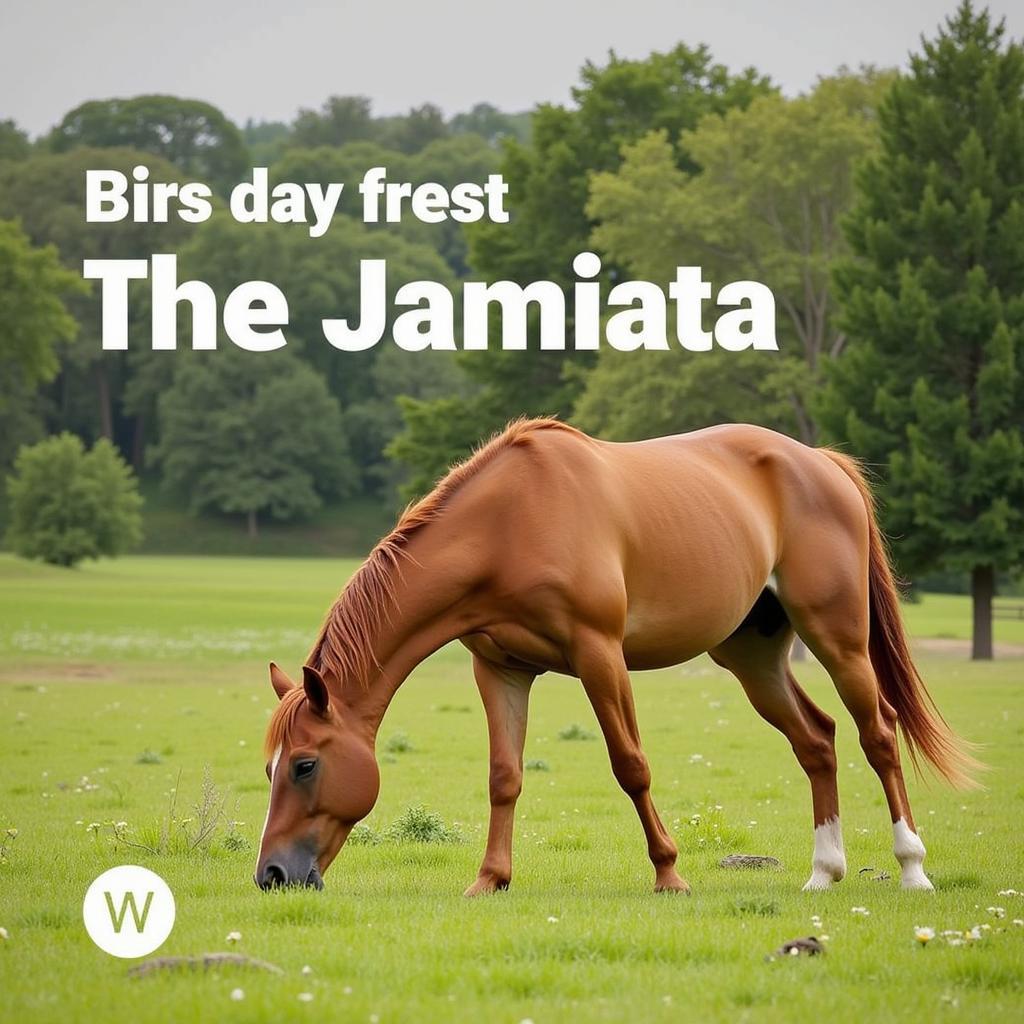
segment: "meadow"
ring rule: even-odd
[[[954,728],[983,746],[986,789],[959,793],[911,776],[910,790],[936,893],[901,893],[884,800],[830,683],[812,662],[796,670],[810,692],[839,722],[840,784],[849,876],[827,893],[803,893],[812,846],[809,788],[784,739],[757,718],[736,682],[707,659],[633,679],[658,809],[680,844],[680,870],[694,888],[691,897],[655,896],[641,831],[630,803],[615,786],[592,714],[577,681],[546,675],[535,685],[526,755],[529,768],[517,818],[514,879],[510,891],[474,901],[460,895],[477,871],[487,819],[487,736],[466,653],[458,644],[435,655],[402,687],[380,733],[382,795],[357,844],[348,844],[326,876],[327,890],[261,893],[251,879],[268,794],[261,749],[265,722],[275,700],[266,671],[271,658],[296,675],[322,615],[355,564],[352,560],[134,557],[66,572],[0,556],[0,929],[0,990],[9,1021],[127,1020],[310,1021],[706,1021],[916,1021],[925,1018],[1021,1019],[1024,1012],[1024,873],[1020,829],[1024,803],[1023,622],[997,622],[997,638],[1011,653],[995,663],[970,664],[958,645],[970,626],[967,598],[928,596],[905,610],[932,693]],[[81,924],[81,899],[93,877],[119,863],[143,863],[166,879],[177,898],[177,924],[158,956],[228,950],[274,962],[281,976],[241,968],[129,978],[129,966],[94,947]],[[825,956],[765,959],[783,941],[812,934],[827,936]],[[772,855],[783,863],[776,871],[736,872],[717,865],[732,852]],[[424,808],[429,829],[409,828],[409,808]],[[924,946],[914,939],[918,925],[938,933]]]

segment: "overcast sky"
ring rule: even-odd
[[[241,125],[247,118],[289,121],[300,107],[317,107],[331,94],[369,95],[377,113],[397,113],[430,100],[450,115],[485,100],[512,112],[546,101],[565,102],[585,59],[602,62],[609,49],[634,58],[679,42],[708,44],[716,58],[734,70],[753,65],[794,94],[841,65],[905,66],[907,53],[955,7],[956,0],[858,0],[827,4],[817,0],[747,0],[687,3],[682,0],[511,0],[507,3],[421,0],[256,3],[241,0],[0,0],[0,119],[12,117],[33,135],[46,131],[70,109],[88,99],[159,92],[209,100]],[[1024,36],[1024,5],[1017,0],[995,0],[990,9],[1006,18],[1012,36]]]

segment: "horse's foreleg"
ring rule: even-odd
[[[646,836],[649,855],[656,872],[655,891],[689,891],[689,885],[676,872],[677,847],[660,820],[650,794],[651,775],[649,765],[641,746],[630,682],[620,645],[606,642],[596,642],[585,646],[574,654],[575,666],[598,719],[607,744],[613,773],[622,788],[634,803]]]
[[[490,748],[489,790],[491,811],[486,851],[476,880],[465,892],[465,896],[474,896],[508,888],[511,879],[514,808],[521,790],[523,769],[522,760],[526,731],[529,693],[535,675],[502,667],[474,654],[474,673],[487,718]]]

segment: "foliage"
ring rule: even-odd
[[[587,428],[622,438],[672,432],[729,420],[755,422],[797,434],[806,443],[816,443],[818,432],[813,403],[825,362],[840,352],[846,339],[834,321],[829,275],[834,260],[845,252],[839,221],[853,201],[853,167],[876,146],[875,106],[892,77],[869,71],[820,80],[813,92],[791,100],[775,94],[756,97],[748,106],[705,116],[694,130],[684,132],[678,145],[701,169],[695,173],[680,169],[674,142],[662,129],[626,147],[621,168],[593,176],[587,212],[597,223],[592,235],[593,246],[642,280],[672,280],[677,264],[699,265],[716,285],[739,278],[770,282],[779,310],[780,353],[688,353],[680,350],[625,359],[611,349],[601,355],[574,413]],[[713,325],[714,306],[708,303],[708,330]]]
[[[100,340],[101,311],[99,282],[81,283],[82,260],[89,258],[106,259],[133,258],[157,252],[175,252],[188,232],[188,225],[174,217],[166,224],[140,224],[129,218],[114,224],[87,224],[82,212],[84,171],[88,168],[108,167],[130,175],[135,164],[147,163],[154,181],[175,181],[180,173],[168,162],[133,149],[98,149],[81,147],[66,153],[36,153],[26,160],[0,164],[0,218],[18,218],[33,246],[56,246],[62,263],[79,283],[64,302],[77,324],[77,344],[56,347],[61,373],[44,393],[47,401],[46,427],[50,433],[69,429],[87,439],[101,436],[121,440],[128,455],[140,448],[144,424],[124,407],[125,380],[165,356],[142,347],[127,353],[102,351]],[[146,289],[129,290],[129,338],[137,341],[148,336],[150,308]]]
[[[371,102],[366,96],[330,96],[318,111],[306,108],[300,110],[291,127],[289,144],[300,147],[334,146],[339,147],[356,140],[373,138],[375,134],[371,110]]]
[[[561,729],[558,733],[558,738],[567,741],[585,741],[597,739],[595,732],[577,723],[573,723]]]
[[[248,156],[240,131],[220,110],[206,102],[165,95],[140,95],[132,98],[88,101],[70,111],[45,141],[54,152],[65,152],[76,147],[133,148],[169,161],[186,174],[191,175],[219,190],[229,189],[244,174],[248,164]]]
[[[408,808],[382,831],[383,841],[401,843],[440,844],[457,844],[465,841],[457,826],[446,824],[442,816],[436,812],[427,810],[421,804]]]
[[[703,115],[745,105],[771,87],[751,69],[735,76],[714,61],[706,47],[690,48],[681,44],[669,51],[635,61],[610,54],[607,65],[585,64],[580,83],[573,91],[574,108],[544,104],[533,112],[529,144],[506,138],[502,173],[510,188],[506,204],[512,215],[509,224],[482,222],[469,226],[470,264],[475,275],[487,280],[509,279],[524,284],[534,280],[552,280],[568,288],[574,279],[570,261],[588,246],[592,222],[586,211],[589,175],[619,166],[622,146],[652,130],[666,129],[674,139],[685,128],[694,128]],[[411,469],[414,481],[426,481],[444,459],[465,457],[476,443],[518,415],[570,414],[592,360],[587,353],[538,351],[534,319],[530,319],[530,356],[498,349],[460,354],[460,363],[483,394],[454,401],[406,404],[407,430],[389,450]],[[695,169],[688,155],[681,149],[676,156],[681,167]],[[443,438],[436,453],[428,450],[431,433]]]
[[[56,250],[51,246],[34,248],[17,222],[0,222],[0,355],[3,372],[0,382],[0,474],[9,469],[19,448],[38,440],[43,431],[40,402],[37,395],[39,385],[52,379],[59,370],[57,344],[73,339],[77,326],[64,301],[87,290],[78,277],[61,266]]]
[[[162,467],[165,484],[186,494],[193,513],[208,510],[246,515],[250,534],[255,535],[261,514],[282,520],[300,517],[318,508],[326,495],[349,493],[355,473],[342,432],[340,407],[317,374],[287,350],[258,354],[229,349],[212,353],[192,353],[177,362],[172,386],[159,399],[161,438],[152,455]]]
[[[0,335],[0,359],[6,368],[16,367],[28,385],[50,380],[56,375],[59,365],[54,349],[54,342],[72,340],[77,328],[63,301],[64,295],[87,291],[80,279],[62,267],[55,247],[33,248],[27,236],[17,223],[0,221],[0,322],[4,326]]]
[[[88,452],[79,437],[65,433],[21,449],[14,463],[14,473],[6,480],[11,517],[6,540],[17,554],[62,566],[72,566],[85,559],[117,555],[137,544],[141,537],[141,501],[133,475],[112,444],[102,438]]]
[[[902,567],[913,574],[939,566],[973,570],[978,615],[975,655],[991,655],[989,606],[995,567],[1010,571],[1024,562],[1024,389],[1020,369],[1024,340],[1024,195],[1021,172],[1024,155],[1024,47],[1005,39],[1003,26],[965,2],[911,61],[911,75],[897,81],[880,109],[881,151],[860,174],[860,197],[846,227],[853,256],[837,270],[836,284],[851,345],[833,372],[823,411],[831,436],[885,470],[882,485],[886,523]]]
[[[511,114],[503,112],[489,103],[484,102],[476,104],[468,111],[457,114],[450,120],[449,127],[453,134],[474,134],[483,138],[493,145],[508,137],[523,142],[528,142],[530,127],[530,114],[526,112]]]
[[[415,354],[402,352],[387,340],[394,318],[390,300],[403,282],[420,279],[435,280],[454,288],[454,279],[441,257],[428,245],[413,243],[384,231],[375,231],[348,216],[337,217],[328,235],[312,240],[303,226],[269,224],[255,232],[225,216],[214,216],[180,252],[179,277],[194,277],[209,283],[222,303],[234,286],[247,279],[272,280],[285,294],[289,303],[288,350],[317,374],[345,412],[339,436],[359,467],[345,491],[381,495],[396,478],[395,468],[386,463],[382,450],[402,425],[395,397],[400,394],[426,398],[461,392],[466,387],[450,353],[429,351]],[[361,314],[360,258],[387,260],[389,302],[385,341],[367,352],[338,354],[323,338],[322,318],[344,316],[357,323]],[[175,360],[146,360],[149,372],[135,381],[130,397],[141,407],[151,406],[168,386]],[[221,346],[232,347],[222,335]],[[243,353],[243,362],[253,358]]]
[[[0,120],[0,161],[11,160],[18,160],[26,158],[32,150],[27,134],[11,119]]]

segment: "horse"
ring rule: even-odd
[[[603,733],[614,777],[633,803],[642,824],[658,892],[689,892],[676,868],[677,848],[651,800],[651,772],[641,744],[629,672],[678,665],[704,652],[736,676],[758,714],[785,735],[810,783],[813,818],[812,871],[805,890],[824,890],[846,874],[836,778],[835,721],[811,700],[790,671],[789,652],[797,635],[825,668],[858,729],[862,750],[882,785],[892,824],[894,852],[905,889],[931,889],[901,769],[898,728],[915,765],[924,760],[954,786],[968,787],[979,765],[937,711],[912,660],[900,617],[898,594],[867,481],[855,459],[754,425],[730,424],[636,443],[600,441],[556,419],[517,420],[444,477],[426,497],[409,507],[355,573],[327,614],[297,685],[273,662],[270,681],[279,699],[265,734],[270,798],[254,879],[260,887],[323,886],[322,878],[355,824],[372,810],[380,787],[374,740],[389,703],[413,668],[456,638],[468,648],[488,727],[490,820],[484,857],[468,897],[506,889],[511,881],[514,809],[521,790],[529,695],[536,677],[547,671],[579,677]]]

